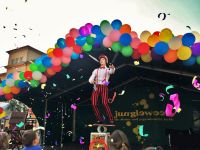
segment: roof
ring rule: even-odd
[[[7,51],[8,54],[12,53],[10,52],[18,51],[23,48],[28,48],[28,49],[40,54],[46,54],[44,53],[41,51],[40,51],[37,49],[31,46],[27,45],[22,47],[21,47],[11,50]]]

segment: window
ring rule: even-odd
[[[22,62],[23,61],[23,57],[20,57],[20,62]]]
[[[20,58],[16,58],[16,63],[18,63],[19,59]]]
[[[15,60],[13,58],[11,61],[11,64],[14,64]]]

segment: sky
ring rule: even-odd
[[[123,24],[130,24],[133,31],[135,31],[139,34],[145,30],[152,32],[161,30],[164,28],[170,28],[175,35],[195,31],[200,32],[200,16],[199,18],[200,10],[199,8],[200,4],[200,0],[0,0],[0,73],[6,70],[1,66],[6,66],[8,61],[8,55],[6,51],[27,45],[29,45],[37,49],[46,53],[47,49],[54,46],[58,38],[65,37],[71,28],[79,28],[87,23],[91,23],[94,25],[99,25],[102,20],[107,20],[111,22],[115,19],[120,19]],[[158,19],[158,13],[166,13],[166,20],[162,20],[163,14]],[[190,26],[190,29],[185,26]]]

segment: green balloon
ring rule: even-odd
[[[29,67],[32,72],[33,70],[33,72],[38,70],[38,68],[36,64],[34,63],[32,63],[32,65],[31,63]]]
[[[20,80],[16,80],[14,83],[15,86],[18,87],[18,84]]]
[[[200,56],[197,56],[196,59],[197,64],[200,65]]]
[[[90,36],[87,36],[86,40],[87,44],[92,45],[94,44],[94,38]]]
[[[46,70],[45,66],[44,66],[41,64],[40,64],[37,66],[38,70],[38,71],[43,72],[47,71]]]
[[[84,46],[82,47],[84,52],[90,52],[92,49],[92,45],[90,45],[86,43],[87,44],[82,45]]]
[[[0,83],[0,87],[2,87],[2,83]]]
[[[120,43],[118,42],[114,42],[111,47],[114,52],[120,52],[122,47]]]
[[[39,81],[34,80],[30,80],[30,86],[34,88],[38,87],[39,83]]]
[[[133,48],[132,50],[131,46],[125,46],[127,47],[123,47],[121,53],[122,51],[122,55],[126,57],[132,56],[133,52]]]
[[[55,48],[59,48],[59,47],[56,42],[55,47]]]
[[[21,80],[26,80],[24,76],[24,72],[20,72],[19,76]]]

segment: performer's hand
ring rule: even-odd
[[[92,81],[91,84],[95,84],[95,81]]]
[[[110,64],[109,67],[110,69],[114,69],[116,67],[112,64]]]

